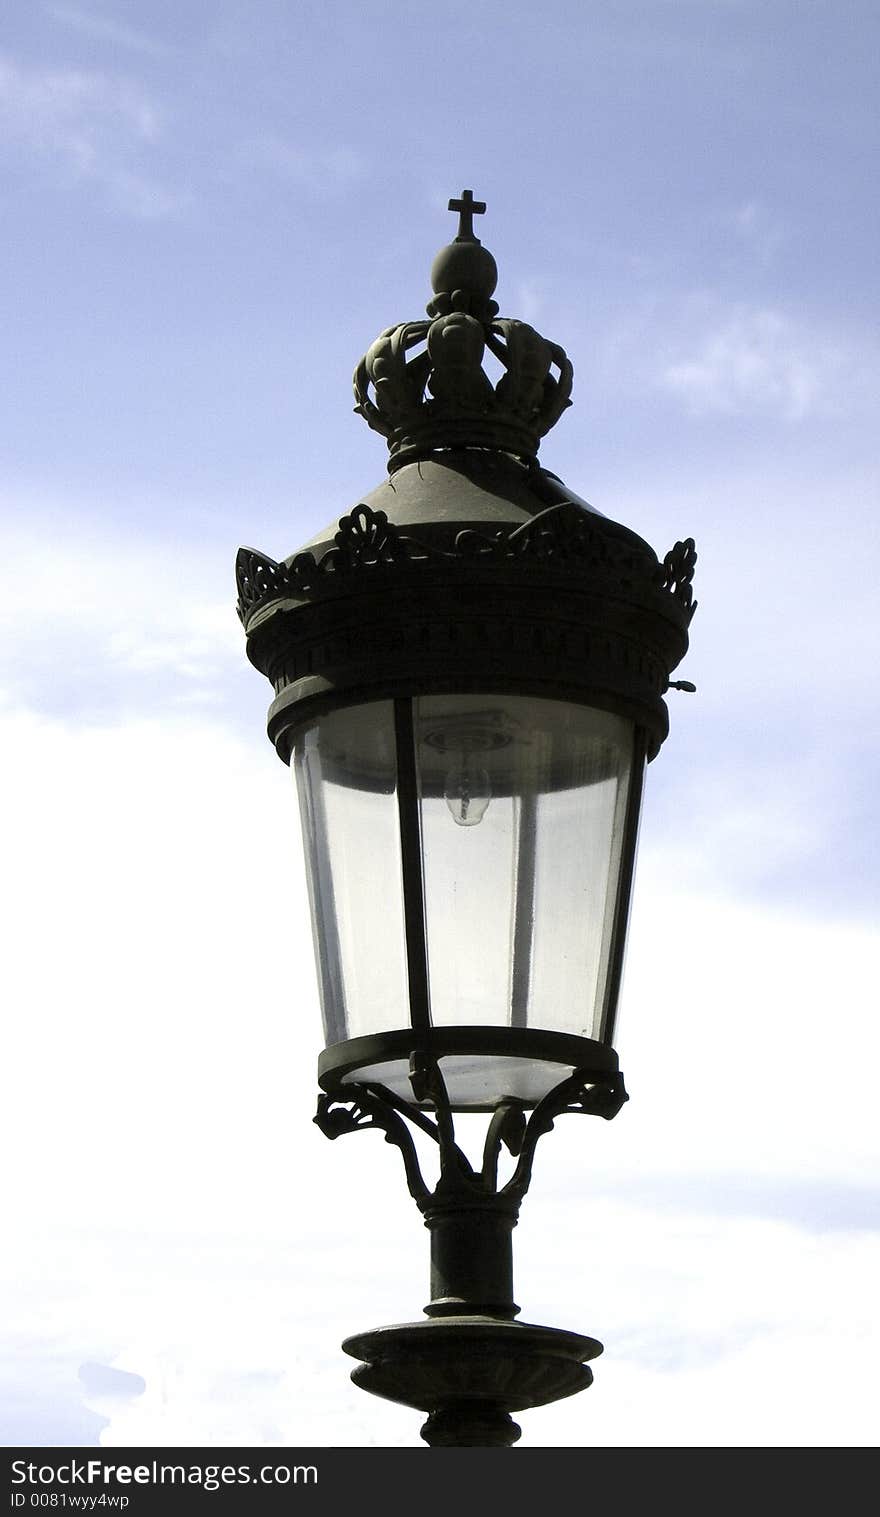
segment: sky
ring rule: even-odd
[[[420,1416],[354,1390],[339,1343],[347,1334],[418,1317],[428,1293],[428,1242],[393,1150],[373,1134],[330,1145],[312,1124],[320,1028],[293,783],[264,737],[269,685],[247,664],[234,606],[234,554],[241,543],[283,558],[383,480],[384,445],[351,411],[350,372],[380,329],[422,315],[433,254],[455,231],[445,203],[467,185],[489,205],[477,231],[498,260],[501,312],[534,323],[573,358],[574,404],[542,446],[542,461],[595,506],[665,551],[679,537],[697,539],[696,611],[684,676],[698,693],[670,695],[671,736],[649,773],[618,1046],[632,1100],[612,1124],[565,1117],[542,1143],[515,1240],[515,1291],[525,1319],[592,1334],[606,1345],[589,1392],[522,1416],[525,1446],[873,1446],[880,1257],[877,805],[877,112],[880,15],[861,0],[553,0],[437,0],[427,9],[393,0],[7,0],[0,30],[0,537],[6,566],[0,644],[3,833],[5,1246],[0,1253],[0,1441],[7,1444],[413,1446]]]

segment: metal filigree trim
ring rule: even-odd
[[[320,1094],[315,1122],[331,1140],[347,1133],[373,1129],[383,1130],[386,1141],[401,1149],[409,1192],[422,1211],[429,1211],[438,1201],[446,1204],[455,1199],[495,1201],[515,1212],[529,1188],[536,1146],[541,1137],[552,1130],[556,1119],[563,1114],[593,1114],[610,1121],[628,1099],[621,1074],[609,1074],[600,1081],[579,1071],[560,1083],[540,1101],[528,1119],[520,1102],[510,1099],[500,1101],[489,1123],[480,1169],[476,1171],[455,1140],[451,1103],[437,1061],[415,1055],[411,1075],[418,1100],[431,1097],[436,1115],[435,1121],[379,1084],[347,1084],[344,1094]],[[413,1140],[404,1118],[432,1137],[439,1147],[440,1178],[433,1192],[422,1176]],[[499,1189],[497,1181],[498,1162],[503,1145],[518,1160],[511,1178]]]
[[[429,1195],[429,1190],[422,1177],[412,1136],[397,1109],[398,1103],[390,1092],[382,1090],[381,1094],[366,1086],[354,1086],[350,1099],[323,1094],[319,1096],[316,1114],[313,1120],[325,1136],[333,1140],[342,1135],[365,1130],[377,1129],[385,1132],[385,1141],[398,1147],[402,1153],[408,1188],[413,1198],[420,1205]]]
[[[678,541],[667,554],[656,572],[655,581],[661,588],[670,591],[674,597],[687,612],[689,622],[697,608],[697,603],[693,599],[692,583],[698,555],[693,538],[688,538],[683,541]]]
[[[237,611],[244,624],[254,610],[286,597],[307,596],[319,591],[329,576],[345,576],[364,571],[389,569],[396,565],[466,564],[480,561],[506,563],[527,559],[558,570],[582,573],[586,568],[614,578],[625,591],[640,571],[644,574],[646,561],[627,545],[614,543],[597,530],[582,508],[569,501],[547,507],[525,523],[491,532],[460,528],[442,545],[405,533],[388,521],[387,514],[361,503],[340,520],[332,544],[319,558],[312,552],[299,553],[287,564],[279,563],[255,549],[241,548],[236,559]],[[692,538],[676,544],[652,575],[654,585],[669,592],[690,618],[694,611],[691,584],[697,556]]]

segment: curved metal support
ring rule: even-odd
[[[428,1098],[432,1101],[436,1116],[437,1139],[440,1152],[440,1178],[435,1193],[454,1189],[460,1185],[472,1186],[478,1179],[468,1158],[456,1143],[452,1110],[446,1085],[437,1060],[419,1050],[410,1055],[410,1081],[417,1100]]]
[[[385,1140],[401,1149],[409,1191],[423,1211],[435,1204],[456,1200],[494,1199],[515,1211],[529,1188],[536,1146],[542,1136],[552,1130],[556,1119],[566,1113],[598,1115],[610,1121],[628,1099],[621,1073],[611,1074],[599,1081],[579,1070],[555,1087],[538,1103],[528,1120],[521,1103],[512,1099],[501,1100],[493,1113],[486,1136],[480,1171],[475,1170],[455,1139],[453,1115],[445,1083],[437,1062],[422,1054],[412,1055],[411,1078],[416,1099],[433,1101],[436,1121],[379,1083],[350,1083],[341,1095],[320,1094],[315,1122],[331,1140],[345,1133],[377,1128],[385,1132]],[[421,1174],[415,1146],[406,1121],[421,1129],[439,1145],[440,1179],[432,1192]],[[502,1145],[519,1160],[511,1178],[499,1190],[497,1172]]]
[[[414,1142],[404,1120],[385,1098],[391,1092],[378,1093],[362,1087],[353,1087],[351,1099],[324,1094],[319,1095],[316,1115],[313,1119],[325,1136],[333,1140],[344,1134],[371,1129],[379,1129],[385,1132],[385,1141],[399,1148],[402,1155],[409,1192],[418,1205],[422,1205],[431,1195],[421,1173]]]
[[[598,1083],[588,1083],[584,1074],[577,1071],[547,1094],[538,1104],[525,1126],[518,1162],[513,1175],[498,1194],[520,1202],[530,1186],[535,1150],[540,1137],[551,1131],[557,1118],[565,1113],[574,1113],[598,1115],[608,1120],[614,1117],[629,1098],[620,1072],[610,1075]]]
[[[520,1155],[527,1127],[525,1112],[520,1102],[510,1100],[501,1102],[494,1112],[489,1125],[484,1146],[481,1178],[489,1193],[497,1193],[497,1168],[502,1146],[506,1146],[514,1157]]]
[[[379,1082],[351,1082],[350,1088],[354,1091],[364,1091],[380,1100],[427,1134],[436,1142],[441,1142],[437,1123],[419,1108],[415,1108],[388,1088]]]

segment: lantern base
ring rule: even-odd
[[[493,1112],[502,1098],[515,1100],[525,1109],[532,1109],[552,1090],[578,1070],[586,1082],[601,1082],[619,1074],[618,1058],[614,1048],[583,1036],[538,1028],[512,1028],[508,1026],[454,1026],[423,1029],[408,1028],[353,1038],[327,1047],[319,1057],[318,1080],[322,1088],[341,1097],[354,1086],[377,1082],[407,1103],[414,1102],[409,1066],[414,1052],[437,1063],[442,1071],[451,1109],[455,1112]],[[433,1099],[429,1095],[417,1103],[424,1109],[432,1109]]]
[[[364,1361],[352,1373],[352,1382],[373,1394],[429,1413],[420,1435],[431,1446],[508,1447],[519,1439],[521,1430],[510,1413],[551,1403],[589,1387],[593,1377],[588,1362],[602,1353],[602,1344],[593,1338],[553,1328],[477,1315],[460,1315],[380,1328],[347,1338],[342,1345],[345,1352]]]

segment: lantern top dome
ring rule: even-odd
[[[669,730],[664,694],[688,644],[695,548],[691,538],[676,543],[662,560],[636,532],[603,516],[536,461],[538,443],[569,404],[573,369],[563,350],[521,321],[496,315],[494,259],[474,235],[473,222],[485,206],[467,190],[449,204],[459,217],[458,235],[434,259],[427,319],[390,326],[374,341],[355,373],[356,410],[388,440],[390,477],[283,561],[243,547],[236,563],[239,614],[247,632],[249,658],[275,686],[268,731],[286,763],[297,732],[325,712],[347,705],[445,692],[493,691],[591,706],[635,722],[646,732],[646,754],[653,758]],[[494,383],[482,367],[487,354],[502,373]]]
[[[540,442],[570,403],[573,368],[563,349],[521,320],[498,316],[499,306],[492,298],[498,278],[495,258],[474,234],[473,217],[485,213],[485,202],[475,200],[471,190],[464,190],[459,198],[449,200],[449,209],[459,214],[458,235],[436,255],[431,269],[432,297],[426,307],[428,320],[404,321],[385,329],[368,349],[354,373],[355,410],[389,442],[389,473],[407,463],[452,449],[489,449],[534,462]],[[483,365],[488,354],[501,366],[502,374],[494,383]]]

